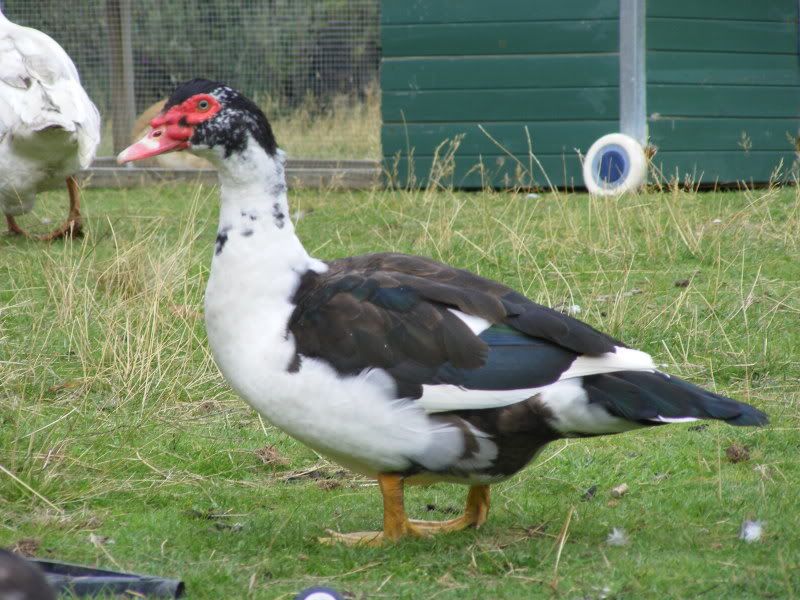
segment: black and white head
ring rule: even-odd
[[[216,164],[246,151],[250,144],[258,144],[269,157],[275,157],[279,151],[270,125],[265,115],[257,105],[237,91],[224,84],[203,79],[194,79],[179,85],[167,101],[162,112],[150,121],[152,131],[120,153],[117,160],[121,163],[143,159],[174,151],[187,150],[209,159]]]

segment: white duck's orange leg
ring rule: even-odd
[[[27,233],[17,224],[13,216],[5,214],[9,233],[29,237]]]
[[[74,176],[66,177],[66,182],[70,200],[68,216],[66,222],[53,231],[39,238],[44,241],[48,241],[67,236],[74,237],[80,237],[82,234],[82,221],[80,213],[80,189]]]
[[[329,530],[330,537],[320,538],[320,542],[327,544],[343,543],[349,545],[380,546],[386,541],[393,542],[405,537],[425,537],[436,534],[460,530],[470,526],[479,527],[487,520],[489,508],[489,485],[472,486],[469,491],[465,514],[458,518],[443,522],[413,521],[408,519],[404,507],[404,488],[403,479],[400,475],[380,474],[378,480],[384,503],[384,527],[382,532],[369,532],[341,533]]]

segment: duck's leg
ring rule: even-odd
[[[464,515],[450,520],[438,522],[414,520],[410,521],[411,525],[419,531],[429,535],[457,531],[470,527],[478,528],[487,521],[490,505],[490,492],[489,485],[473,485],[469,490]]]
[[[16,222],[13,216],[5,214],[8,228],[8,232],[11,234],[20,235],[27,237],[29,236]]]
[[[48,234],[44,235],[40,239],[44,241],[48,241],[67,236],[78,237],[82,236],[82,222],[80,212],[80,190],[76,179],[72,176],[66,178],[66,182],[70,200],[68,216],[66,222],[56,229]]]
[[[378,479],[379,487],[383,497],[384,509],[384,524],[383,531],[373,532],[340,533],[328,529],[330,537],[320,538],[321,543],[329,544],[342,543],[348,545],[378,546],[388,541],[393,542],[407,536],[420,537],[428,535],[428,532],[419,529],[408,520],[404,506],[404,485],[402,476],[394,474],[379,474]]]

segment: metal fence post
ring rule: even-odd
[[[645,31],[645,0],[620,0],[620,131],[632,137],[643,145],[647,142],[646,104]]]
[[[131,28],[131,0],[106,0],[106,13],[111,54],[111,111],[113,143],[114,154],[118,153],[129,145],[132,126],[136,117]]]

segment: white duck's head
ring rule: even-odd
[[[121,164],[175,151],[186,150],[204,157],[218,165],[234,156],[244,153],[251,143],[255,143],[270,157],[275,157],[279,151],[270,125],[265,115],[257,105],[237,91],[222,83],[201,79],[194,79],[179,85],[167,101],[162,111],[150,123],[151,129],[144,137],[121,152],[116,159]]]

